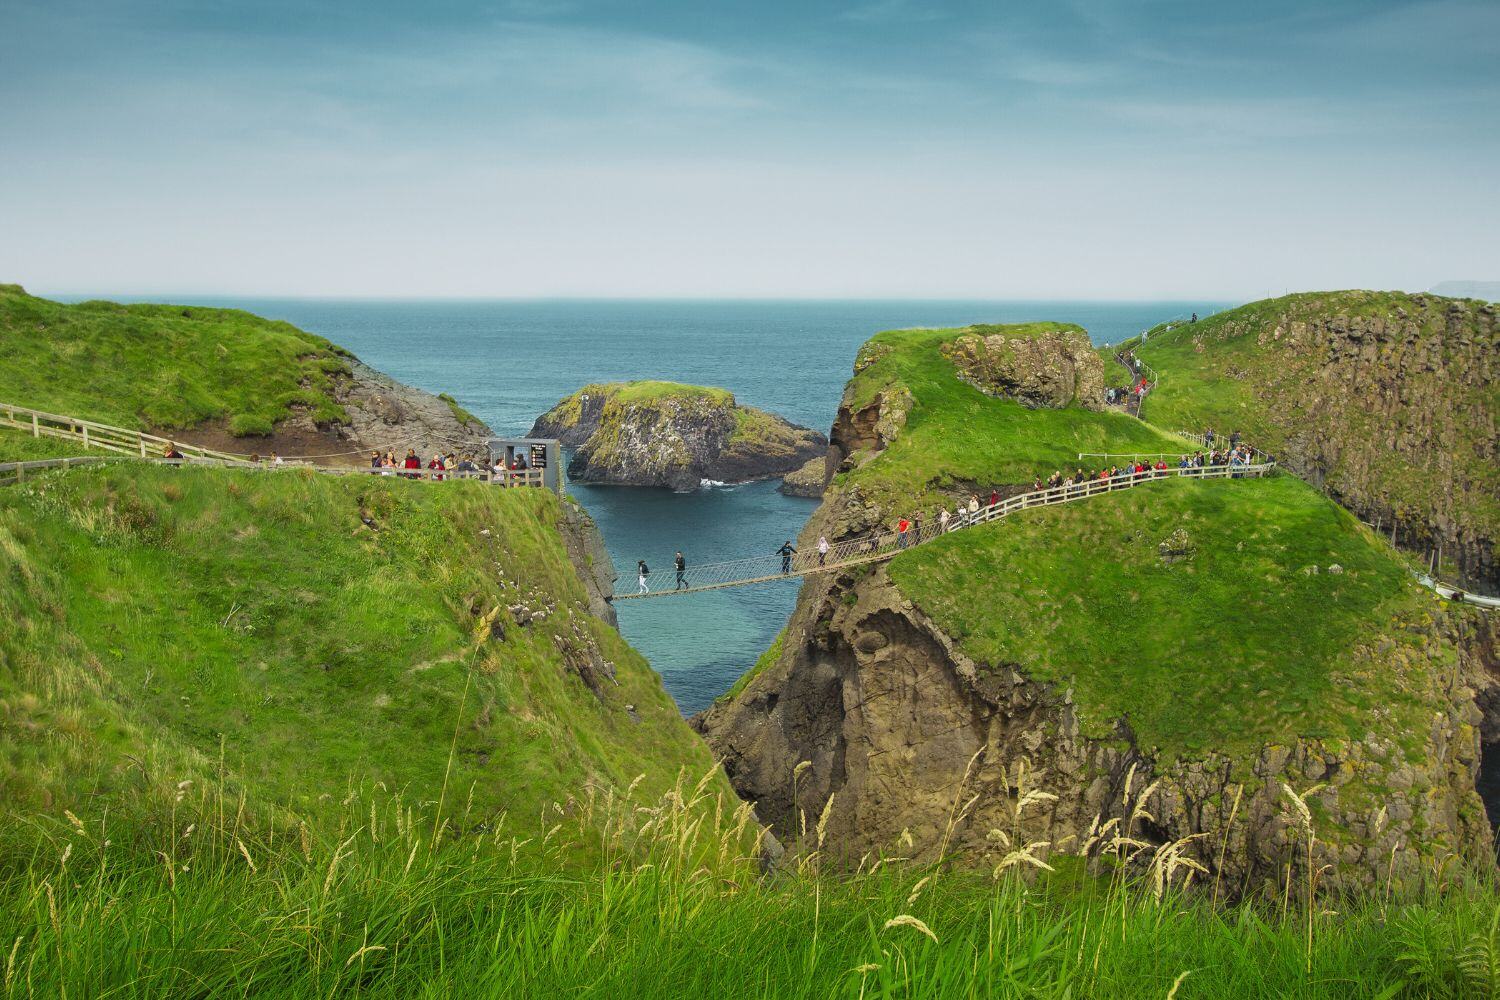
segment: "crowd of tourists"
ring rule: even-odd
[[[539,485],[540,477],[519,450],[509,462],[502,455],[489,462],[478,460],[471,454],[458,455],[455,451],[435,452],[425,461],[414,448],[407,448],[404,457],[398,457],[395,450],[371,450],[368,460],[368,469],[371,474],[437,481],[452,479],[481,478],[504,485]],[[256,465],[282,466],[289,463],[274,451],[265,457],[257,453],[249,456],[248,461]],[[168,442],[162,452],[161,458],[168,462],[187,462],[187,458],[174,442]],[[294,459],[293,464],[306,464],[305,460]]]
[[[1128,385],[1106,388],[1106,401],[1111,405],[1128,405],[1134,402],[1137,409],[1140,402],[1150,391],[1152,387],[1142,363],[1129,349],[1118,353],[1117,358],[1134,376]]]
[[[529,480],[530,468],[523,454],[517,453],[512,461],[507,463],[503,457],[497,457],[489,466],[468,454],[460,456],[451,451],[446,453],[436,452],[425,462],[415,449],[408,448],[405,457],[398,459],[394,451],[371,451],[368,467],[376,474],[440,481],[447,479],[488,478],[493,482],[520,483]]]

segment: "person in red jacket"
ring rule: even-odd
[[[407,478],[420,478],[420,472],[422,464],[414,449],[409,449],[403,463],[404,470],[417,470],[416,472],[408,471],[402,474]]]

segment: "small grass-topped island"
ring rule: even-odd
[[[664,487],[679,491],[696,489],[704,480],[729,483],[771,478],[790,473],[826,452],[826,439],[821,434],[754,407],[740,405],[728,390],[660,381],[633,381],[587,385],[562,400],[533,424],[531,437],[556,437],[574,451],[568,472],[573,479],[607,484]]]

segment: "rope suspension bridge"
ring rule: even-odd
[[[629,579],[622,579],[612,600],[617,601],[678,596],[838,571],[847,568],[889,560],[903,552],[947,534],[999,520],[1018,511],[1081,500],[1115,491],[1181,478],[1200,479],[1235,479],[1264,476],[1275,468],[1274,461],[1251,464],[1214,465],[1148,470],[1017,494],[973,512],[962,511],[946,525],[928,522],[903,533],[884,531],[829,543],[827,552],[806,548],[788,552],[774,551],[766,555],[692,566],[682,570],[652,571],[643,585],[638,574],[632,587]]]

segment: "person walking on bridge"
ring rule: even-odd
[[[638,593],[645,594],[649,592],[649,588],[647,580],[650,571],[644,560],[638,560]]]
[[[789,574],[790,570],[791,557],[798,551],[788,538],[775,552],[781,556],[781,573],[784,575]]]
[[[825,535],[820,535],[817,546],[818,554],[818,564],[820,567],[826,565],[826,559],[829,549],[829,544]]]
[[[903,550],[907,547],[908,541],[908,532],[910,525],[909,521],[905,518],[900,518],[897,524],[898,544],[898,548]]]
[[[674,563],[676,575],[675,585],[674,590],[687,589],[688,585],[686,584],[684,576],[686,568],[686,563],[682,552],[680,550],[676,552]]]

